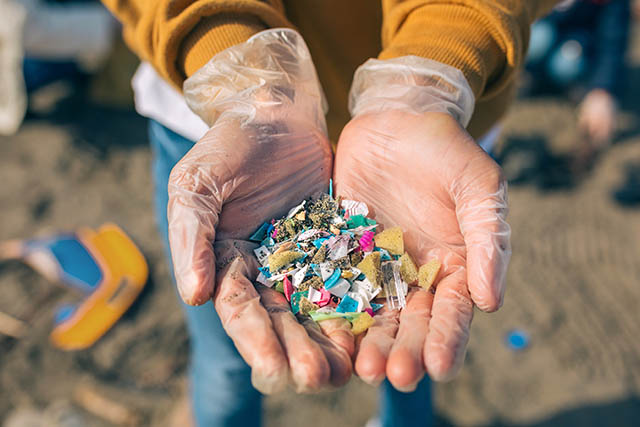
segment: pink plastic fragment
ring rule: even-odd
[[[374,233],[371,231],[365,231],[359,241],[360,247],[364,252],[369,252],[373,250],[374,246]]]
[[[272,230],[271,238],[275,238],[277,236],[278,230],[277,228],[274,228],[273,232]]]
[[[287,301],[291,301],[291,296],[294,292],[294,288],[292,283],[286,275],[283,280],[284,293],[287,300]]]
[[[375,317],[375,313],[372,308],[366,308],[363,310],[369,314],[369,315],[373,317],[374,315]]]
[[[319,307],[323,307],[327,305],[328,305],[331,300],[331,295],[326,289],[322,288],[320,289],[321,297],[321,298],[317,303]]]

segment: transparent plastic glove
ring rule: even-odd
[[[268,288],[254,289],[257,267],[252,249],[257,245],[245,240],[265,221],[285,214],[289,208],[317,191],[326,191],[332,165],[332,152],[326,136],[321,89],[308,51],[301,37],[293,30],[269,30],[258,34],[246,42],[221,52],[185,83],[184,91],[188,104],[212,127],[175,167],[170,176],[168,213],[170,242],[176,279],[181,296],[189,304],[200,305],[212,298],[223,325],[242,356],[252,368],[252,377],[255,387],[265,393],[280,391],[291,378],[297,391],[308,391],[344,383],[352,373],[349,353],[353,351],[353,338],[345,330],[347,321],[326,324],[326,336],[315,327],[298,324],[280,293]]]
[[[356,74],[351,95],[351,107],[353,118],[343,131],[339,141],[334,172],[337,193],[345,197],[366,202],[377,220],[386,226],[400,226],[404,231],[406,249],[419,265],[437,257],[443,264],[434,293],[418,288],[410,291],[405,309],[400,313],[387,312],[375,317],[376,322],[359,344],[355,364],[355,372],[366,381],[375,384],[387,377],[396,388],[403,391],[413,390],[426,371],[434,380],[447,380],[455,375],[463,363],[473,312],[474,304],[484,311],[495,311],[502,305],[507,265],[510,257],[510,228],[504,220],[507,212],[506,187],[499,167],[475,142],[464,129],[473,109],[473,96],[462,74],[453,68],[424,59],[409,57],[394,59],[387,68],[384,61],[374,61],[371,68],[366,63]]]

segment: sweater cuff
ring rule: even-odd
[[[461,70],[468,82],[476,98],[485,98],[498,91],[509,82],[518,61],[508,61],[509,51],[514,47],[501,42],[504,38],[495,24],[484,14],[476,9],[461,5],[457,6],[437,4],[433,4],[411,11],[407,19],[399,22],[398,26],[389,33],[383,35],[384,50],[379,55],[380,60],[409,55],[414,55],[435,60]]]
[[[207,18],[197,25],[183,41],[177,59],[180,72],[189,77],[208,62],[215,54],[230,47],[244,42],[253,35],[268,28],[260,19],[254,16],[229,13]]]

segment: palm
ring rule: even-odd
[[[200,303],[212,297],[222,324],[243,357],[252,368],[254,386],[266,393],[282,390],[290,377],[298,391],[318,390],[329,385],[340,385],[350,378],[353,341],[347,322],[325,322],[321,331],[314,323],[299,324],[288,308],[288,303],[281,294],[264,286],[254,287],[252,282],[257,274],[257,264],[253,251],[256,245],[246,240],[262,222],[281,215],[294,204],[316,192],[325,190],[331,173],[331,151],[325,135],[307,121],[297,120],[295,114],[288,114],[286,123],[274,120],[267,124],[245,124],[236,118],[222,117],[171,172],[169,209],[170,233],[175,270],[180,291],[187,302]]]
[[[392,111],[358,117],[347,126],[341,136],[336,160],[335,177],[338,194],[367,203],[379,222],[388,226],[400,226],[405,232],[406,247],[420,265],[435,257],[442,261],[443,268],[435,295],[422,291],[414,291],[409,295],[407,309],[401,313],[397,333],[393,327],[393,316],[387,313],[389,324],[372,328],[361,344],[356,363],[356,372],[377,382],[385,373],[399,389],[410,387],[421,377],[425,367],[435,379],[445,378],[455,371],[463,359],[467,336],[465,332],[472,319],[472,300],[489,310],[497,308],[501,295],[491,291],[501,279],[499,271],[502,266],[493,263],[491,253],[477,254],[479,248],[493,250],[495,245],[486,245],[487,238],[493,239],[503,224],[494,218],[504,206],[493,202],[502,190],[499,169],[450,116],[439,113],[415,115]],[[382,348],[378,344],[384,341],[378,335],[395,338],[395,342]],[[479,222],[486,226],[480,232],[471,226]],[[498,242],[497,247],[507,249],[505,242]],[[476,276],[480,268],[486,270],[481,277]],[[487,209],[473,209],[484,205]]]

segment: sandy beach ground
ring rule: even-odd
[[[552,98],[519,101],[505,119],[499,150],[509,154],[504,165],[510,171],[527,171],[510,189],[510,220],[513,230],[513,257],[508,277],[509,287],[504,306],[497,314],[476,313],[465,367],[455,381],[435,386],[435,402],[439,425],[490,426],[640,426],[640,209],[621,208],[610,195],[624,180],[626,168],[640,168],[640,44],[636,33],[630,57],[630,86],[623,99],[619,138],[584,179],[573,181],[562,160],[579,137],[575,130],[575,115],[571,102]],[[90,350],[68,353],[53,348],[47,340],[56,306],[75,297],[17,262],[0,263],[0,310],[24,320],[30,325],[27,336],[19,340],[0,336],[0,421],[39,411],[51,419],[72,419],[81,423],[57,425],[113,425],[103,418],[90,414],[75,396],[86,390],[132,412],[140,425],[169,426],[171,413],[186,391],[188,338],[152,212],[151,158],[144,120],[131,109],[126,79],[113,77],[113,65],[87,87],[87,94],[56,98],[55,90],[42,98],[17,135],[0,139],[0,240],[44,235],[51,232],[115,222],[125,229],[138,244],[149,261],[151,276],[148,288],[136,304],[110,332]],[[361,426],[376,412],[376,390],[355,379],[339,391],[310,396],[282,395],[266,398],[265,419],[268,427]],[[516,328],[530,335],[530,346],[516,353],[505,345],[505,335]],[[136,62],[127,56],[126,68],[133,71]]]

